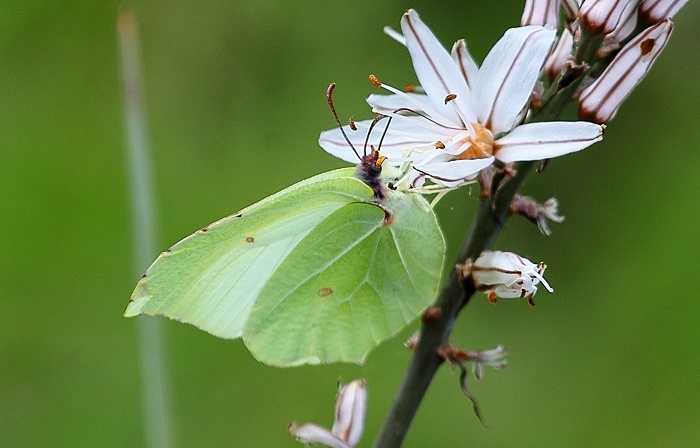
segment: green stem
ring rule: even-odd
[[[135,278],[139,278],[155,255],[155,244],[156,240],[153,185],[144,111],[139,64],[139,50],[135,18],[133,12],[125,8],[119,14],[117,23],[123,75],[126,151],[130,190]],[[143,414],[143,421],[146,438],[145,446],[152,448],[163,448],[172,446],[172,429],[168,392],[168,383],[164,360],[163,333],[161,322],[153,318],[141,318],[139,322],[139,331],[142,393],[144,405]]]

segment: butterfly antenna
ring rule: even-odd
[[[380,150],[384,139],[387,133],[392,120],[393,120],[393,117],[389,117],[386,128],[385,128],[383,132],[377,149],[378,151]]]
[[[372,121],[369,128],[365,141],[364,145],[363,150],[365,157],[367,154],[367,148],[369,140],[371,134],[373,129],[378,122],[385,118],[389,118],[389,121],[384,131],[383,131],[381,139],[377,151],[380,148],[389,126],[391,122],[391,118],[381,114],[378,114]]]
[[[344,130],[342,125],[339,119],[332,99],[332,95],[336,85],[335,83],[331,83],[327,90],[327,100],[332,113],[339,128],[346,141],[360,161],[362,159],[354,146],[351,142]]]

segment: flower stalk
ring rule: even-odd
[[[393,403],[373,446],[377,448],[400,447],[403,442],[423,398],[429,387],[436,372],[445,360],[437,354],[439,347],[446,345],[459,313],[469,302],[476,290],[471,277],[463,278],[455,268],[450,274],[434,306],[441,310],[437,319],[423,320],[418,343],[414,350],[412,359],[396,394]],[[524,161],[518,163],[516,173],[502,184],[494,197],[483,196],[461,248],[455,264],[461,264],[476,260],[480,253],[491,248],[509,216],[511,203],[538,161]],[[551,87],[553,93],[539,109],[534,111],[526,122],[554,121],[560,119],[567,107],[571,102],[584,76],[579,76],[563,88],[558,88],[563,77],[564,69]],[[592,38],[585,40],[587,48],[576,55],[577,62],[581,63],[592,57],[603,39]]]

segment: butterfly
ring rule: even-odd
[[[437,296],[445,255],[445,241],[433,210],[421,195],[387,189],[379,178],[384,158],[373,148],[355,168],[342,168],[317,175],[297,183],[240,211],[200,229],[163,252],[146,271],[136,286],[124,315],[128,317],[139,315],[162,316],[190,324],[221,338],[240,338],[258,361],[278,367],[337,362],[362,363],[371,349],[403,328],[425,309]]]

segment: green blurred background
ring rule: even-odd
[[[510,352],[508,369],[489,372],[474,388],[489,428],[481,427],[458,386],[458,375],[446,368],[438,374],[408,436],[405,446],[568,446],[696,446],[700,437],[700,302],[697,298],[700,168],[699,5],[693,1],[677,17],[675,35],[650,75],[609,126],[605,141],[584,152],[553,161],[546,173],[530,177],[525,192],[543,200],[555,194],[567,219],[548,239],[524,220],[512,219],[496,245],[549,264],[547,278],[557,293],[540,292],[534,310],[521,301],[500,301],[495,307],[480,295],[461,316],[453,342],[466,348],[489,348],[503,343]],[[137,321],[120,317],[136,280],[131,260],[131,240],[123,139],[123,113],[115,23],[119,1],[5,2],[0,14],[0,312],[0,446],[141,446],[145,442],[141,421]],[[336,103],[342,116],[370,117],[363,98],[375,91],[366,78],[371,73],[396,87],[415,81],[407,51],[381,33],[383,25],[397,26],[402,11],[413,6],[447,46],[463,36],[479,61],[507,27],[519,23],[521,2],[434,2],[258,1],[199,2],[143,0],[134,4],[139,20],[158,205],[160,249],[200,227],[313,174],[344,165],[315,144],[319,131],[334,126],[323,95],[329,82],[337,82]],[[416,325],[371,353],[365,366],[339,365],[277,369],[255,363],[240,341],[222,341],[191,327],[164,320],[177,446],[298,446],[285,430],[291,420],[331,425],[336,378],[368,378],[370,402],[364,446],[369,446],[385,415],[411,354],[400,346]],[[476,190],[449,194],[437,207],[453,255],[476,205]]]

